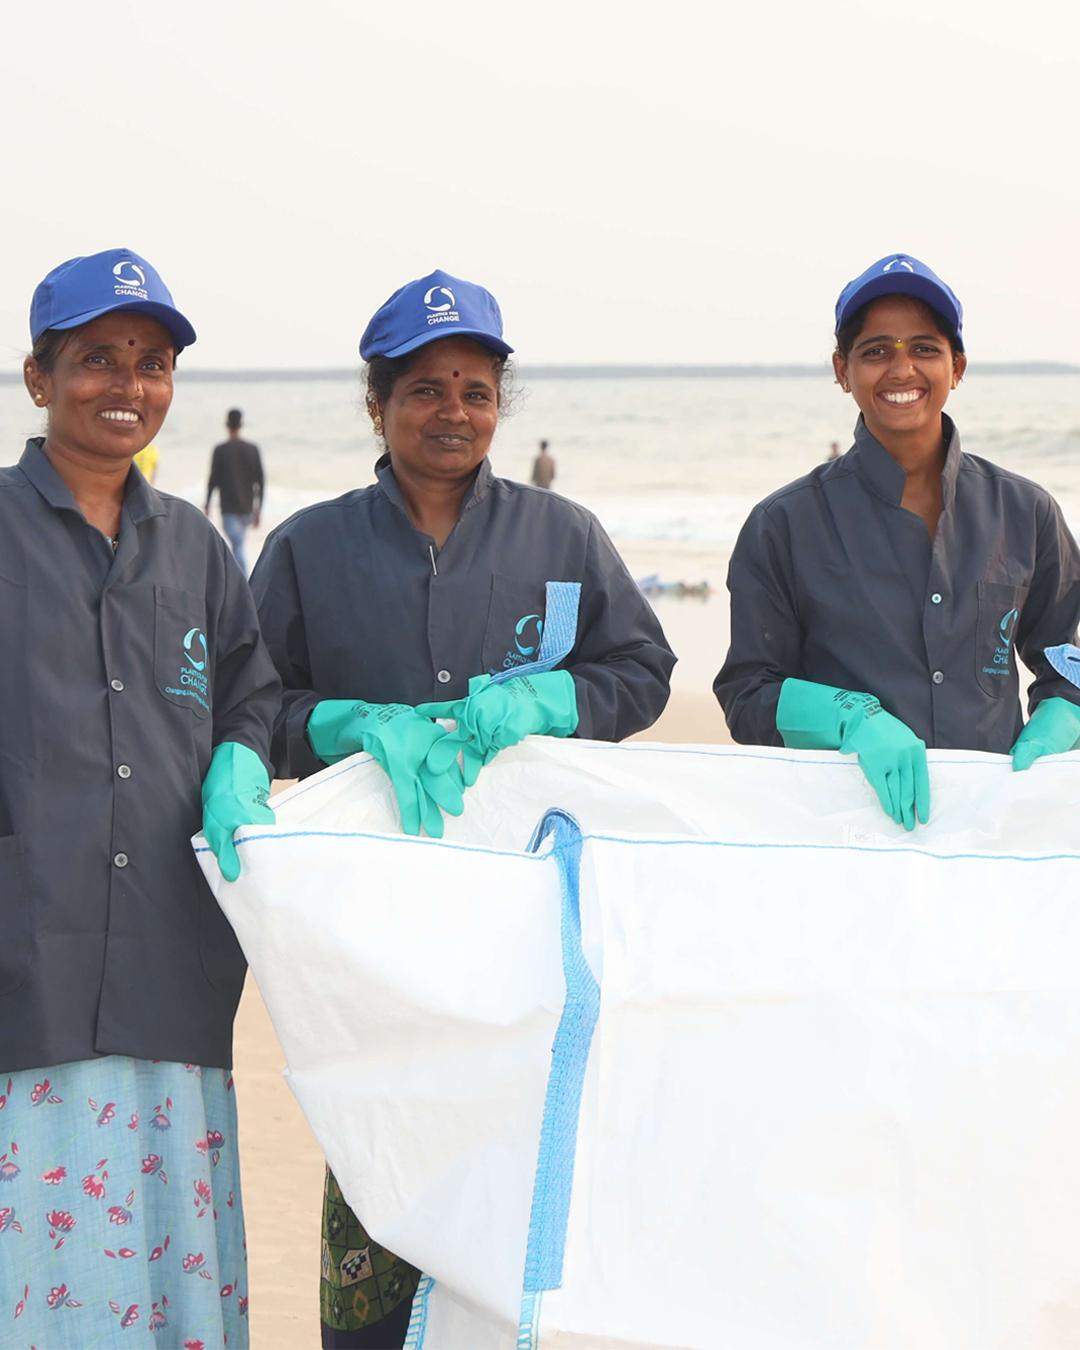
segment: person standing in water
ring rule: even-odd
[[[242,411],[234,408],[228,411],[225,423],[230,438],[214,447],[204,512],[208,515],[215,488],[219,494],[223,530],[241,570],[247,575],[248,570],[244,554],[244,541],[247,529],[252,526],[258,529],[265,488],[264,472],[258,446],[241,438]]]
[[[942,409],[967,370],[960,301],[942,280],[910,254],[882,257],[841,291],[836,308],[834,376],[859,409],[853,448],[759,503],[743,527],[730,562],[731,646],[713,686],[736,742],[854,753],[888,815],[909,830],[930,815],[926,746],[1012,754],[1014,770],[1026,769],[1041,755],[1070,751],[1080,740],[1080,690],[1055,670],[1047,651],[1075,641],[1080,612],[1080,550],[1052,496],[1035,483],[961,450],[959,432]],[[1018,655],[1033,673],[1026,726],[1019,696]]]
[[[556,473],[556,467],[554,458],[549,452],[547,440],[540,440],[539,445],[539,451],[533,462],[530,482],[535,486],[545,489],[550,489]]]

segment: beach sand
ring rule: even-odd
[[[283,1056],[253,977],[249,973],[236,1025],[235,1068],[239,1110],[243,1192],[247,1226],[252,1350],[316,1350],[319,1345],[318,1292],[323,1158],[294,1098],[282,1076]],[[726,595],[708,602],[663,600],[656,606],[672,646],[682,656],[672,681],[672,699],[657,725],[637,738],[675,743],[713,743],[729,741],[723,717],[709,687],[727,644]]]

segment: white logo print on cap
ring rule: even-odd
[[[429,288],[424,297],[424,303],[427,308],[434,313],[442,313],[451,310],[456,304],[455,296],[449,288],[440,286]],[[435,296],[446,297],[442,304],[435,301]]]
[[[128,258],[117,263],[112,270],[117,283],[114,288],[115,294],[119,296],[129,296],[145,300],[149,297],[145,288],[146,282],[145,273],[142,267]]]
[[[888,273],[894,266],[899,266],[912,273],[914,272],[913,266],[907,261],[901,258],[894,258],[883,267],[883,272]]]
[[[130,260],[124,260],[114,265],[113,272],[121,285],[132,287],[145,287],[145,274],[142,268]],[[129,269],[129,274],[125,276],[125,269]]]
[[[426,320],[429,327],[440,324],[461,322],[460,315],[456,308],[456,296],[447,286],[433,286],[427,290],[422,301],[429,312]]]

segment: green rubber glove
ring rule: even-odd
[[[1011,749],[1013,771],[1026,771],[1038,757],[1050,754],[1064,753],[1076,748],[1080,739],[1080,707],[1062,697],[1051,697],[1039,703]]]
[[[517,676],[496,684],[486,674],[470,679],[468,696],[457,700],[419,704],[416,711],[427,716],[456,720],[457,728],[434,746],[428,756],[428,768],[437,773],[461,751],[465,786],[473,786],[483,765],[490,762],[500,750],[516,744],[530,734],[569,737],[576,729],[579,721],[573,677],[568,671],[560,670],[529,676]]]
[[[351,700],[324,700],[314,707],[307,724],[307,738],[314,752],[329,765],[363,749],[381,765],[391,782],[398,804],[402,828],[406,834],[419,835],[422,825],[430,837],[441,838],[444,833],[442,811],[457,816],[463,812],[463,787],[456,763],[449,763],[443,771],[431,771],[425,762],[432,746],[446,736],[446,731],[405,704],[375,704]]]
[[[926,824],[930,811],[930,789],[925,743],[905,724],[884,710],[875,696],[790,678],[783,682],[775,722],[787,748],[814,749],[836,749],[845,754],[854,754],[887,815],[910,831],[914,829],[916,818]]]
[[[223,877],[231,883],[239,877],[241,869],[233,838],[236,829],[246,824],[274,824],[275,814],[267,804],[270,787],[267,771],[260,757],[248,747],[239,743],[226,741],[215,746],[210,766],[202,784],[203,823],[202,831],[217,859]]]

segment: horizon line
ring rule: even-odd
[[[668,363],[600,363],[520,365],[513,368],[520,379],[683,378],[723,378],[816,377],[833,373],[828,362],[815,363],[680,364]],[[195,382],[284,381],[360,379],[363,367],[177,367],[177,379]],[[1030,360],[1026,361],[991,361],[969,366],[967,374],[1014,375],[1080,375],[1080,365],[1056,361]],[[22,370],[0,371],[0,383],[22,382]]]

